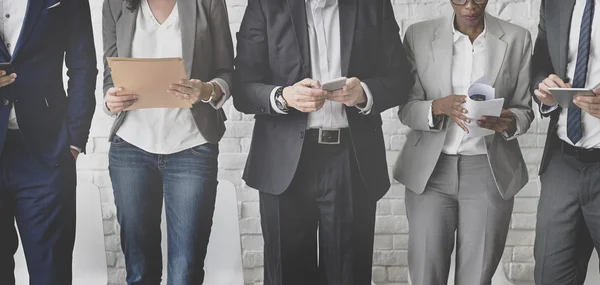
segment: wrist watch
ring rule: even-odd
[[[216,96],[216,89],[214,84],[216,83],[212,82],[207,82],[212,86],[212,90],[209,98],[205,100],[202,100],[201,98],[201,102],[205,103],[209,103],[213,101]]]
[[[285,99],[283,96],[283,91],[284,87],[280,87],[276,92],[275,95],[275,99],[276,107],[281,110],[281,111],[286,112],[289,110],[287,101]]]

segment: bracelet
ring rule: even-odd
[[[201,100],[201,102],[205,103],[209,103],[213,101],[215,97],[216,94],[215,89],[216,89],[214,83],[215,82],[208,82],[212,87],[212,91],[210,96],[209,98],[205,100]]]

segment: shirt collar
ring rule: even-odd
[[[454,13],[452,17],[451,16],[452,21],[451,23],[453,35],[453,41],[454,43],[458,41],[461,37],[469,37],[456,29],[455,24],[455,20],[456,16]],[[488,19],[487,15],[484,15],[484,28],[482,32],[475,41],[481,41],[485,40],[487,32],[488,20]]]
[[[305,3],[311,7],[312,8],[323,8],[327,5],[329,4],[329,6],[331,1],[332,3],[332,0],[305,0]]]

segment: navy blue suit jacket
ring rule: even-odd
[[[0,152],[3,147],[8,124],[10,109],[14,103],[18,123],[25,143],[39,161],[50,166],[56,166],[67,156],[71,145],[85,150],[95,106],[95,90],[97,70],[89,4],[88,0],[29,0],[27,12],[12,58],[3,43],[0,47],[0,62],[12,62],[18,77],[13,84],[0,89],[0,145]],[[66,93],[63,83],[63,63],[67,64],[68,88]]]

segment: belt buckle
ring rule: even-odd
[[[338,129],[329,129],[319,128],[319,132],[318,141],[319,144],[333,145],[337,145],[340,144],[341,131]]]

